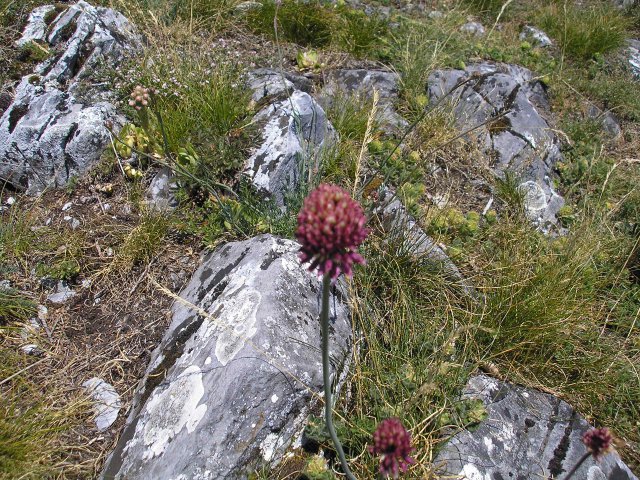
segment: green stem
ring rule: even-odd
[[[343,470],[349,480],[356,480],[348,466],[344,452],[335,430],[332,419],[332,405],[329,356],[329,302],[331,282],[331,278],[329,274],[325,274],[323,278],[322,306],[321,315],[322,355],[323,376],[325,399],[325,422],[341,463]]]

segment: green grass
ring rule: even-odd
[[[622,13],[611,4],[605,3],[600,3],[583,7],[569,2],[552,2],[538,14],[538,26],[547,32],[552,38],[556,40],[563,51],[575,59],[588,60],[599,54],[605,54],[622,46],[628,35],[629,21]]]
[[[144,60],[137,60],[129,65],[121,95],[126,99],[134,86],[138,84],[156,90],[152,104],[147,114],[149,119],[149,136],[156,149],[168,155],[165,161],[181,168],[183,183],[191,190],[197,190],[203,186],[210,188],[211,184],[225,180],[234,175],[243,163],[248,145],[250,110],[249,104],[250,94],[244,87],[239,70],[222,57],[207,50],[204,45],[184,45],[185,53],[181,48],[159,43],[148,50]],[[132,109],[131,118],[137,118]]]
[[[261,7],[249,11],[246,17],[247,26],[254,32],[275,37],[274,19],[276,19],[278,37],[280,41],[286,41],[307,47],[335,47],[359,57],[372,55],[377,58],[384,57],[384,53],[380,48],[380,39],[385,37],[388,31],[388,21],[377,15],[366,15],[361,11],[352,9],[344,5],[333,6],[319,1],[304,2],[297,0],[285,0],[278,5],[273,0],[265,0]]]
[[[25,321],[36,312],[36,305],[32,300],[14,289],[10,289],[0,288],[0,325],[5,324],[11,321],[16,320]]]
[[[81,425],[88,416],[88,404],[76,396],[70,395],[57,385],[55,375],[47,379],[34,375],[32,370],[26,370],[34,363],[33,359],[14,352],[4,336],[10,332],[0,328],[0,379],[3,383],[0,387],[0,394],[3,400],[0,406],[0,479],[6,480],[21,479],[64,478],[86,478],[90,473],[90,467],[85,464],[74,464],[70,461],[77,452],[69,436],[73,429]]]
[[[120,247],[116,252],[112,263],[110,263],[108,268],[113,271],[124,273],[131,271],[135,267],[141,265],[146,265],[161,251],[164,238],[168,234],[172,219],[169,216],[155,212],[143,212],[139,221],[133,228],[128,231],[121,241]]]

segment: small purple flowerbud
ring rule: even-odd
[[[384,478],[398,478],[399,474],[407,471],[409,465],[415,462],[410,456],[414,449],[411,445],[411,440],[410,435],[404,427],[399,419],[395,418],[389,418],[380,423],[373,435],[373,446],[369,447],[370,454],[381,455],[379,471]]]
[[[366,219],[362,207],[343,189],[335,185],[321,184],[306,198],[303,207],[298,216],[298,227],[296,231],[296,237],[301,245],[300,258],[303,263],[310,262],[309,270],[313,272],[317,268],[320,275],[329,274],[333,280],[343,273],[347,276],[352,276],[352,267],[354,263],[365,264],[364,259],[355,250],[366,238],[368,231],[365,227]]]

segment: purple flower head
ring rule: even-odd
[[[410,435],[404,427],[399,419],[395,418],[390,418],[381,422],[374,433],[373,438],[373,446],[369,447],[369,451],[373,454],[382,456],[380,462],[380,472],[383,477],[388,478],[398,478],[400,472],[405,473],[409,465],[415,462],[410,456],[414,449],[411,446],[411,440]]]
[[[612,446],[613,438],[608,428],[604,427],[602,428],[595,428],[588,431],[583,435],[583,442],[586,446],[588,451],[597,459],[609,451]]]
[[[312,271],[317,268],[320,275],[329,274],[333,280],[343,273],[347,276],[352,276],[352,267],[354,263],[365,264],[364,258],[355,251],[367,236],[368,230],[364,227],[366,220],[362,207],[349,196],[348,192],[335,185],[321,184],[308,195],[298,216],[298,227],[296,231],[296,237],[301,245],[300,258],[303,263],[312,262],[308,270]]]

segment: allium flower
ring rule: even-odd
[[[406,430],[398,418],[390,418],[381,422],[374,433],[373,438],[373,446],[369,447],[369,451],[373,454],[382,455],[380,462],[380,473],[386,478],[390,477],[395,479],[399,477],[400,472],[406,472],[408,466],[414,462],[410,455],[414,449],[411,446],[410,434]]]
[[[595,428],[588,431],[583,435],[583,442],[586,446],[588,451],[596,458],[600,457],[609,451],[612,445],[613,438],[608,428],[604,427],[602,428]]]
[[[150,98],[151,90],[138,85],[134,89],[130,96],[129,105],[139,111],[144,107],[148,106],[150,102]]]
[[[352,276],[352,267],[354,263],[365,264],[364,258],[354,250],[364,241],[369,231],[364,227],[366,220],[362,207],[349,196],[348,192],[336,185],[322,184],[308,195],[298,216],[298,227],[296,231],[296,238],[301,243],[300,258],[303,263],[311,261],[310,272],[317,268],[320,275],[329,274],[333,280],[343,273],[348,276]]]

